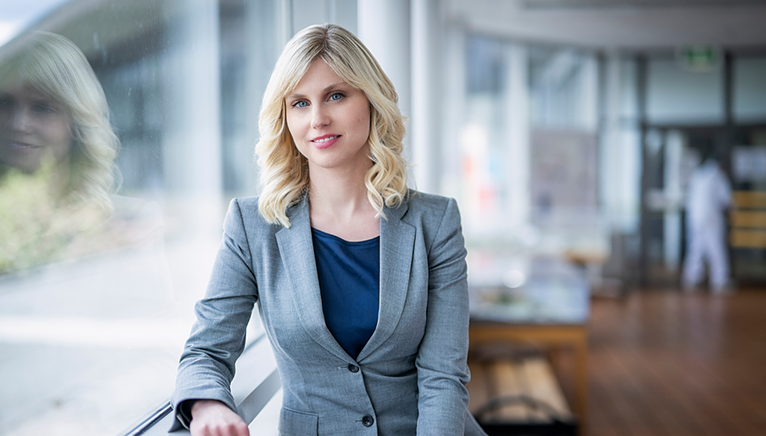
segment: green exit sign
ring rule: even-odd
[[[679,63],[685,68],[694,71],[709,71],[718,68],[722,57],[720,49],[712,46],[700,45],[696,46],[690,46],[681,48],[678,52]]]

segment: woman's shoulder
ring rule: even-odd
[[[256,210],[257,212],[259,201],[260,196],[246,196],[244,197],[236,197],[232,198],[230,204],[230,208],[236,205],[241,210],[249,210],[247,211]]]
[[[430,193],[426,193],[411,189],[408,192],[406,201],[410,212],[423,213],[443,213],[452,202],[454,207],[458,205],[453,198],[445,196]]]
[[[259,229],[259,231],[267,230],[274,225],[269,223],[264,218],[259,211],[259,196],[247,196],[245,197],[238,197],[232,198],[230,202],[226,220],[228,221],[234,221],[247,229]],[[231,225],[236,223],[230,222]]]
[[[422,232],[427,245],[430,246],[440,239],[450,238],[461,230],[461,220],[456,199],[440,195],[424,193],[411,190],[407,199],[408,209],[403,218],[404,221],[414,226]]]
[[[276,233],[285,227],[282,224],[269,222],[261,213],[259,207],[260,196],[247,196],[245,197],[236,197],[231,200],[227,216],[227,220],[236,219],[241,222],[246,229],[256,230],[260,233]],[[287,214],[291,220],[297,215],[303,213],[307,213],[305,198],[302,197],[298,202],[288,207]]]

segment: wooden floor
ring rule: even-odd
[[[687,294],[677,291],[635,291],[623,300],[594,299],[589,327],[589,393],[587,434],[594,436],[691,436],[766,435],[766,289],[756,290],[742,290],[728,297],[714,296],[704,293]]]

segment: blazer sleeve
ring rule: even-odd
[[[198,399],[213,399],[221,401],[233,410],[237,410],[229,387],[235,372],[235,363],[244,349],[246,329],[257,297],[257,288],[243,219],[239,204],[235,198],[231,203],[224,222],[224,232],[205,295],[195,306],[196,319],[180,359],[175,390],[171,398],[176,417],[172,430],[188,426],[190,417],[181,405],[184,401]]]
[[[428,254],[428,302],[425,334],[421,342],[416,361],[419,393],[417,434],[434,436],[463,435],[469,395],[465,386],[469,379],[467,363],[469,315],[467,280],[466,252],[457,205],[455,199],[450,199],[436,231]]]

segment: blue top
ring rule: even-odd
[[[324,315],[327,327],[338,342],[351,357],[356,358],[373,333],[377,323],[379,304],[379,237],[364,241],[349,242],[330,234],[312,228],[313,243]]]

